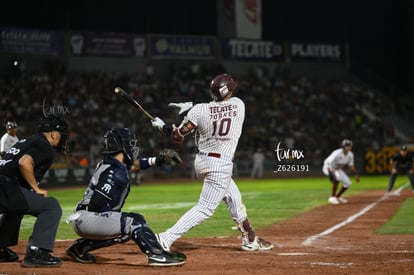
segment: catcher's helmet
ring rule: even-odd
[[[7,130],[8,129],[17,128],[17,124],[16,121],[7,121],[5,126]]]
[[[104,149],[103,154],[113,154],[123,152],[125,157],[125,162],[128,166],[132,165],[138,156],[139,148],[135,145],[137,144],[137,140],[134,133],[130,130],[126,128],[119,128],[113,129],[107,131],[104,136]]]
[[[352,146],[353,145],[351,140],[347,139],[343,139],[345,140],[342,140],[342,147],[348,146]]]
[[[43,117],[40,121],[40,122],[38,126],[38,132],[41,133],[45,132],[58,131],[61,135],[61,137],[59,143],[56,148],[57,153],[58,152],[63,152],[65,155],[69,153],[69,133],[70,129],[68,123],[62,116],[50,115],[51,116]]]
[[[237,80],[231,76],[227,74],[221,74],[214,77],[214,78],[211,82],[210,86],[211,96],[212,97],[214,101],[220,101],[224,99],[227,95],[234,91],[238,84]]]

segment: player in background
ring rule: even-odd
[[[0,262],[9,262],[18,260],[18,255],[8,247],[16,245],[19,239],[19,232],[22,218],[26,215],[31,215],[37,218],[32,233],[28,241],[26,254],[22,262],[22,267],[58,267],[63,262],[58,258],[49,254],[54,248],[55,237],[62,213],[62,209],[56,199],[48,196],[48,191],[37,186],[54,161],[54,151],[67,153],[67,148],[69,136],[69,127],[66,121],[62,117],[50,116],[41,120],[38,127],[38,133],[21,140],[8,150],[0,162],[0,213],[3,214],[0,220]]]
[[[220,74],[213,79],[210,86],[212,101],[208,103],[196,104],[191,109],[192,103],[172,103],[168,105],[180,108],[180,114],[184,115],[185,111],[191,108],[177,128],[173,123],[172,127],[165,125],[164,121],[157,117],[152,122],[153,127],[165,132],[176,143],[181,143],[187,135],[196,130],[199,137],[197,142],[198,152],[195,158],[194,163],[197,177],[203,179],[203,186],[198,203],[181,217],[172,227],[156,236],[165,249],[169,249],[175,241],[192,228],[198,225],[212,216],[222,200],[224,201],[233,220],[242,234],[242,249],[246,251],[269,250],[273,249],[273,244],[257,236],[248,219],[246,209],[242,202],[241,194],[236,184],[232,178],[233,164],[233,159],[242,130],[245,114],[245,105],[241,99],[232,95],[238,83],[236,79],[226,74]]]
[[[341,197],[343,194],[350,186],[352,184],[350,179],[343,169],[347,167],[352,172],[354,176],[356,181],[359,182],[359,177],[355,170],[354,161],[354,156],[352,151],[352,141],[345,139],[342,142],[342,148],[337,149],[332,152],[324,161],[322,170],[325,175],[328,176],[332,184],[332,192],[329,198],[329,203],[334,204],[347,203],[347,200],[345,198]],[[342,182],[342,186],[338,193],[337,191],[340,182]]]
[[[263,152],[263,150],[259,148],[256,151],[252,156],[253,163],[253,167],[251,171],[250,177],[253,178],[262,178],[263,176],[264,167],[265,155]]]
[[[392,168],[387,191],[391,193],[398,174],[407,174],[413,191],[414,193],[414,155],[407,150],[407,146],[403,145],[400,149],[401,150],[390,159],[390,164]]]
[[[2,137],[0,141],[0,158],[2,158],[7,151],[15,144],[19,141],[19,140],[16,134],[17,134],[17,123],[14,121],[7,121],[5,126],[6,130],[6,132]]]
[[[136,213],[121,212],[122,208],[130,191],[130,172],[148,168],[155,165],[159,166],[164,164],[172,166],[182,161],[179,156],[174,150],[168,149],[162,150],[158,157],[137,159],[138,153],[137,141],[134,133],[126,128],[110,129],[104,136],[104,143],[103,160],[99,162],[81,201],[77,204],[75,212],[68,220],[72,225],[75,232],[82,237],[67,248],[67,254],[80,263],[96,263],[96,258],[88,252],[101,248],[125,242],[131,239],[137,244],[141,251],[148,256],[148,262],[150,266],[166,266],[181,265],[185,263],[186,257],[181,253],[164,251],[153,232],[149,227],[143,215]]]

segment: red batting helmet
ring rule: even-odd
[[[211,97],[212,97],[214,101],[220,101],[224,98],[229,94],[234,91],[238,84],[237,80],[231,76],[227,74],[221,74],[214,77],[214,78],[211,82],[210,88],[211,92]]]

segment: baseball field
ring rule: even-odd
[[[75,262],[65,254],[65,249],[76,236],[71,227],[65,220],[73,211],[74,206],[82,197],[85,187],[49,190],[49,195],[57,198],[62,206],[63,214],[57,237],[54,254],[64,260],[63,266],[57,269],[40,268],[32,270],[20,268],[20,262],[0,264],[0,274],[49,274],[53,273],[86,274],[280,274],[414,274],[414,196],[405,176],[400,176],[397,180],[392,194],[386,194],[388,176],[361,177],[360,183],[354,183],[344,196],[349,200],[347,204],[329,205],[327,201],[330,193],[330,184],[327,178],[292,178],[286,179],[276,178],[259,180],[243,179],[236,179],[243,196],[250,220],[259,236],[274,243],[275,247],[271,252],[241,252],[238,231],[232,230],[233,223],[223,202],[212,218],[189,232],[175,243],[172,248],[184,252],[188,258],[186,264],[181,267],[158,268],[148,267],[145,255],[141,253],[132,241],[92,252],[97,258],[97,264],[80,264]],[[138,186],[132,186],[131,191],[123,210],[130,212],[137,212],[144,215],[153,231],[160,232],[174,224],[176,220],[197,202],[202,183],[195,181],[183,180],[179,181],[144,183]],[[22,257],[35,219],[27,215],[22,222],[19,245],[13,249]]]

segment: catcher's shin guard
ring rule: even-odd
[[[144,253],[149,256],[163,254],[164,250],[158,242],[156,237],[152,230],[146,226],[142,226],[137,228],[132,232],[132,238],[137,244],[143,253]]]

